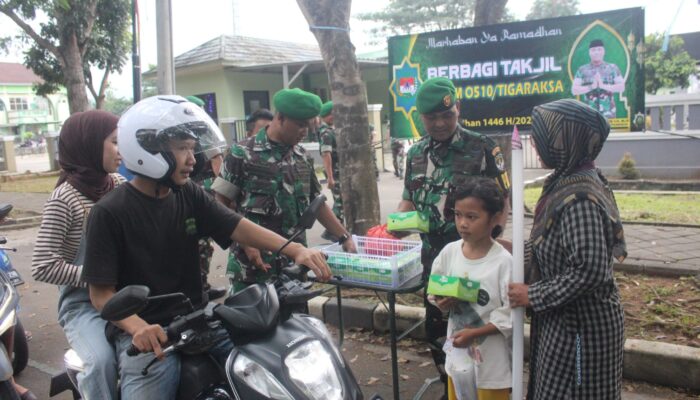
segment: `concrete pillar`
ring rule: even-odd
[[[11,135],[7,136],[2,136],[2,151],[0,154],[3,160],[0,164],[3,164],[5,171],[12,172],[17,172],[17,168],[14,147],[14,137]]]
[[[368,104],[368,117],[369,123],[375,126],[374,134],[372,138],[372,143],[380,142],[382,145],[378,147],[375,151],[377,162],[377,166],[381,172],[385,170],[383,152],[382,133],[381,125],[382,123],[380,114],[383,104]]]
[[[158,0],[156,3],[156,9],[157,61],[158,65],[157,70],[157,82],[158,94],[169,95],[176,93],[172,36],[172,7],[171,0]]]
[[[59,134],[55,132],[51,132],[46,135],[47,152],[49,159],[49,171],[55,171],[60,170],[60,166],[58,160],[58,148]]]

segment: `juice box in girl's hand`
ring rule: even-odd
[[[417,211],[411,211],[409,212],[392,213],[388,215],[387,224],[387,231],[398,231],[420,233],[429,233],[429,220],[425,215]]]
[[[470,279],[450,276],[431,274],[428,282],[427,293],[438,296],[449,297],[454,297],[460,300],[473,303],[477,302],[480,285],[479,281],[468,280]]]

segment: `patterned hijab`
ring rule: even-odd
[[[111,113],[99,110],[74,113],[65,121],[60,132],[58,148],[59,158],[59,163],[62,169],[61,174],[57,183],[57,187],[66,181],[82,194],[96,202],[114,187],[114,182],[104,169],[103,164],[104,141],[117,127],[118,117]]]
[[[613,194],[606,179],[600,171],[595,168],[594,162],[610,132],[609,124],[602,114],[585,104],[573,99],[563,99],[534,107],[532,114],[533,138],[539,156],[547,167],[554,168],[554,172],[546,179],[541,196],[537,204],[531,237],[532,244],[536,246],[545,237],[562,211],[573,201],[591,200],[604,210],[612,222],[615,239],[613,246],[613,254],[621,262],[626,256],[624,236],[618,208]]]
[[[539,155],[546,166],[555,169],[546,181],[543,192],[547,192],[560,177],[570,175],[577,170],[588,167],[593,169],[593,162],[600,152],[605,141],[610,131],[610,127],[604,116],[592,108],[576,100],[570,99],[563,99],[535,107],[532,112],[533,138]]]

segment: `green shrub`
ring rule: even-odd
[[[627,179],[631,180],[640,178],[640,174],[636,167],[636,163],[629,152],[626,152],[623,156],[618,165],[618,170],[623,179]]]

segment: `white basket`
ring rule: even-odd
[[[353,236],[357,249],[357,253],[344,253],[341,245],[336,243],[319,249],[328,255],[328,263],[333,274],[340,276],[347,282],[355,282],[382,287],[397,288],[407,281],[422,273],[421,254],[422,243],[418,241],[407,241],[358,236]]]

